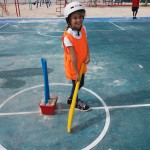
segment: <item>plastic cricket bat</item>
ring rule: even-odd
[[[77,97],[80,84],[80,82],[79,80],[76,84],[76,85],[73,97],[69,112],[68,119],[67,129],[68,133],[70,133],[72,125],[73,115],[74,117],[74,112],[76,101],[76,99]],[[79,76],[80,74],[80,79],[81,79],[84,67],[84,63],[82,63],[80,70]]]

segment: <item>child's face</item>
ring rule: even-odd
[[[79,30],[83,22],[83,14],[80,13],[80,12],[76,12],[72,14],[70,18],[70,23],[73,29]]]

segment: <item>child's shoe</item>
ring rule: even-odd
[[[85,104],[82,100],[78,99],[78,101],[76,103],[76,108],[82,111],[88,111],[89,110],[89,106]]]
[[[68,104],[70,105],[72,103],[72,99],[70,98],[68,98],[67,103]]]
[[[88,111],[89,110],[89,106],[84,103],[84,102],[79,99],[78,100],[76,103],[75,108],[76,108],[82,111]],[[67,104],[71,105],[70,104],[72,103],[72,99],[70,97],[67,101]]]

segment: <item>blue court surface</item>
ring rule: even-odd
[[[91,106],[89,112],[83,112],[75,110],[71,133],[67,133],[67,122],[69,107],[66,102],[71,90],[71,82],[65,78],[63,62],[63,52],[61,38],[66,26],[65,19],[0,19],[0,149],[3,150],[86,150],[150,150],[150,31],[150,18],[138,18],[136,21],[131,18],[85,18],[84,25],[86,26],[91,56],[91,61],[88,67],[88,71],[85,77],[85,84],[79,93],[79,97]],[[38,104],[44,96],[43,75],[42,71],[41,58],[45,58],[47,60],[50,94],[58,96],[57,107],[54,115],[42,115]]]

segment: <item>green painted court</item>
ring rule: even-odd
[[[84,24],[86,26],[91,56],[91,61],[88,67],[88,71],[85,77],[85,86],[81,90],[79,94],[81,99],[90,105],[90,111],[87,112],[75,111],[71,133],[67,134],[67,120],[69,108],[67,104],[67,99],[70,93],[72,83],[65,78],[63,62],[63,50],[61,44],[61,37],[66,26],[65,19],[0,19],[0,150],[82,150],[140,150],[149,150],[150,146],[149,140],[150,138],[150,49],[150,17],[134,20],[131,18],[86,18]],[[50,94],[58,96],[57,107],[54,115],[42,115],[39,107],[39,103],[44,96],[43,75],[42,71],[41,58],[45,58],[47,60]]]

